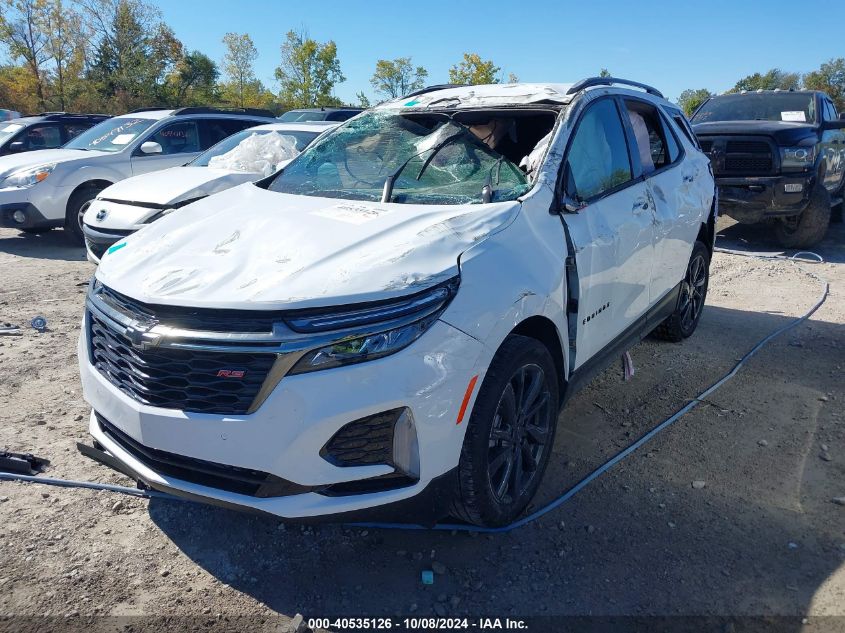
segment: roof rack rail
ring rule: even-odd
[[[113,115],[106,114],[94,113],[55,112],[42,112],[33,116],[42,116],[49,120],[51,119],[68,118],[84,118],[88,119],[95,118],[109,118]]]
[[[189,106],[175,109],[172,114],[176,116],[194,114],[244,114],[269,118],[276,118],[275,114],[266,109],[252,108],[223,108],[200,106]]]
[[[639,82],[623,79],[611,77],[589,77],[581,80],[572,85],[567,91],[567,95],[574,94],[590,87],[604,85],[613,85],[613,84],[630,86],[642,89],[649,94],[656,96],[660,98],[666,98],[660,91],[653,87]]]
[[[163,106],[153,106],[151,107],[144,107],[135,109],[129,112],[129,114],[136,113],[165,110],[171,109]]]
[[[409,98],[435,91],[447,89],[456,88],[467,87],[469,84],[438,84],[434,85],[431,85],[418,90],[412,92],[400,98]]]

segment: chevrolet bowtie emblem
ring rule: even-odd
[[[148,328],[140,329],[133,327],[126,328],[125,336],[129,341],[133,348],[143,351],[158,346],[161,338],[160,334],[154,334],[149,331],[155,326],[151,324]]]

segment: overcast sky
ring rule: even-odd
[[[707,88],[716,92],[728,89],[742,76],[774,67],[806,73],[832,57],[845,56],[845,6],[842,2],[715,0],[703,2],[629,0],[560,2],[430,0],[413,2],[392,1],[278,0],[157,0],[165,18],[188,49],[198,49],[220,62],[224,52],[221,40],[226,31],[249,32],[258,48],[257,75],[270,89],[279,90],[273,71],[279,63],[279,48],[285,32],[305,26],[317,41],[335,40],[346,81],[336,87],[336,95],[346,101],[356,101],[355,95],[360,89],[373,96],[369,81],[377,59],[409,56],[429,71],[428,84],[447,82],[449,68],[466,52],[476,52],[500,66],[504,74],[515,73],[522,81],[570,83],[607,67],[613,75],[653,84],[674,100],[684,88]]]

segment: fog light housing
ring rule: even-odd
[[[22,224],[26,222],[26,214],[21,210],[16,210],[12,213],[12,217],[15,222],[19,224]]]
[[[784,189],[785,193],[799,193],[803,191],[803,183],[784,183]]]

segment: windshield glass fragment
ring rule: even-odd
[[[532,185],[517,164],[495,149],[504,139],[515,135],[515,120],[493,115],[478,124],[465,125],[442,113],[409,114],[392,112],[374,112],[362,115],[312,145],[280,172],[270,185],[269,190],[293,194],[354,200],[380,201],[387,194],[390,202],[424,204],[465,204],[511,200],[525,194]]]

